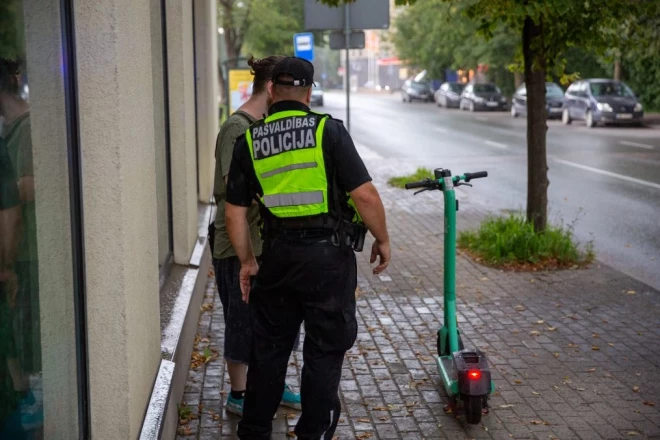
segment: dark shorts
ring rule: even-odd
[[[240,262],[237,256],[220,259],[213,259],[213,264],[219,296],[222,305],[225,324],[223,356],[227,361],[248,364],[250,356],[251,342],[251,331],[249,306],[242,299],[239,280]],[[293,349],[298,349],[300,332]]]

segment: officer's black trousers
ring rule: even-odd
[[[301,389],[302,413],[295,430],[298,439],[331,439],[336,428],[341,408],[338,392],[344,354],[354,344],[357,334],[355,291],[357,282],[355,255],[352,250],[332,246],[328,241],[275,239],[265,245],[262,261],[250,298],[252,333],[252,347],[249,364],[243,418],[239,424],[237,436],[241,439],[270,439],[273,418],[282,399],[288,362],[300,324],[304,321],[306,334],[304,339]]]

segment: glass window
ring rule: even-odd
[[[165,24],[162,20],[165,0],[151,2],[152,12],[151,28],[152,42],[152,73],[154,89],[154,125],[156,141],[156,188],[158,248],[158,257],[159,267],[167,269],[167,264],[171,257],[173,248],[172,227],[170,156],[169,115],[169,104],[166,63],[163,62],[166,57],[165,31]]]
[[[546,86],[546,97],[561,97],[565,96],[563,91],[557,84],[553,83],[547,83]]]
[[[463,89],[463,84],[453,83],[449,85],[449,89],[454,92],[459,94],[461,93]]]
[[[590,89],[591,93],[594,97],[609,96],[622,97],[634,97],[634,95],[630,89],[627,85],[621,82],[615,81],[610,81],[606,82],[594,82],[589,84]]]
[[[480,93],[499,93],[499,90],[495,85],[491,84],[478,84],[474,86],[474,88],[475,92]]]
[[[81,285],[75,281],[76,268],[72,232],[76,217],[71,217],[72,192],[69,187],[69,141],[75,137],[69,134],[66,75],[71,57],[62,55],[68,40],[61,35],[62,17],[60,6],[70,2],[52,1],[54,5],[18,0],[3,0],[0,6],[0,439],[74,439],[80,436],[79,400],[79,373],[80,329],[76,324]]]

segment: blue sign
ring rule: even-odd
[[[294,34],[293,40],[294,42],[294,55],[297,57],[308,60],[310,62],[314,60],[314,38],[312,33],[300,33],[298,34]]]

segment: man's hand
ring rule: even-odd
[[[242,298],[244,302],[249,303],[249,297],[251,289],[251,277],[256,275],[259,268],[255,259],[251,263],[241,264],[239,276],[240,286],[242,294]]]
[[[390,244],[389,241],[382,242],[377,240],[372,244],[372,250],[371,254],[370,263],[374,263],[379,256],[379,263],[377,267],[373,269],[373,274],[377,275],[386,269],[389,263],[391,256]]]

